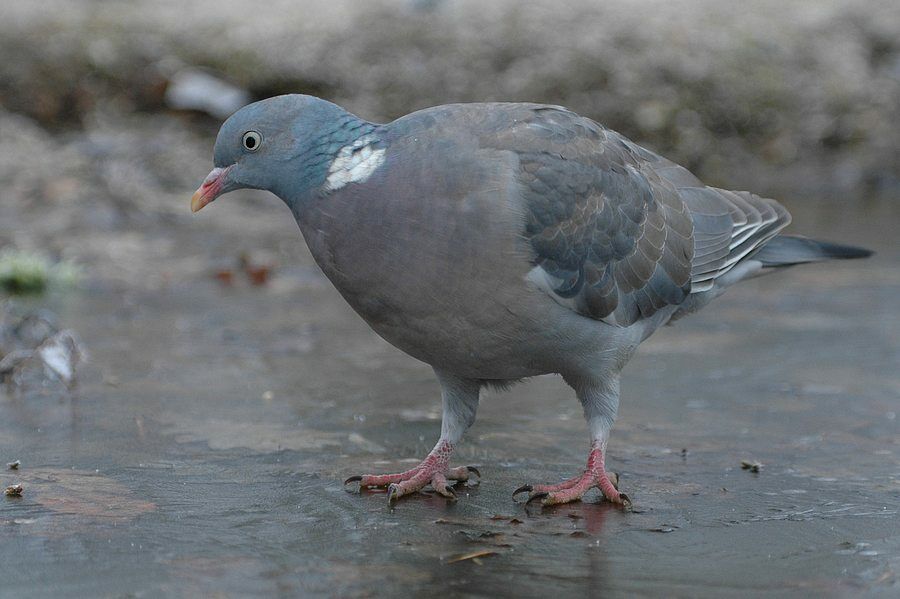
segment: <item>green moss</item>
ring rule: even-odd
[[[0,290],[8,294],[19,295],[38,294],[42,293],[52,286],[70,286],[76,283],[80,275],[79,269],[73,264],[68,262],[55,263],[44,255],[11,249],[5,249],[0,252]]]

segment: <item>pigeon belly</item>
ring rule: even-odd
[[[620,329],[577,314],[555,302],[526,278],[531,268],[527,247],[519,233],[522,226],[518,210],[496,210],[492,203],[516,200],[491,190],[471,193],[460,199],[439,198],[418,202],[415,214],[410,214],[409,201],[379,194],[377,189],[348,188],[347,192],[331,194],[297,220],[315,260],[351,307],[385,340],[419,360],[464,377],[500,380],[518,379],[548,373],[575,373],[600,367],[600,360],[624,364],[644,335],[643,324]],[[469,240],[460,246],[465,235]]]

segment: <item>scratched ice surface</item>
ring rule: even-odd
[[[392,596],[399,594],[629,596],[635,593],[721,597],[768,590],[780,596],[894,595],[900,591],[900,312],[900,246],[895,242],[900,214],[892,203],[855,204],[852,219],[838,205],[792,204],[797,232],[872,246],[880,253],[869,261],[805,267],[741,285],[701,313],[661,332],[645,345],[624,373],[621,415],[612,435],[610,464],[637,505],[629,514],[591,497],[587,502],[550,509],[524,509],[509,496],[523,482],[561,479],[581,468],[588,441],[579,406],[561,381],[548,376],[487,396],[455,462],[478,464],[485,480],[461,492],[457,503],[422,494],[388,508],[383,493],[347,493],[340,482],[352,473],[403,469],[428,452],[439,431],[438,389],[429,370],[378,339],[343,303],[317,271],[275,199],[259,199],[267,208],[223,198],[200,218],[154,232],[168,244],[159,264],[195,255],[202,266],[153,288],[98,283],[79,293],[40,302],[78,332],[91,355],[72,398],[0,395],[0,463],[21,459],[21,470],[0,472],[0,482],[25,484],[23,498],[0,497],[0,595],[12,597],[258,595]],[[281,261],[268,287],[222,286],[206,273],[215,256],[236,246],[276,251]],[[740,469],[742,459],[762,463],[759,474]]]

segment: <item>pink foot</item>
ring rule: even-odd
[[[605,469],[603,452],[599,444],[595,442],[592,446],[588,459],[586,468],[583,474],[555,485],[523,485],[514,492],[513,496],[523,492],[529,492],[529,497],[526,503],[540,499],[543,506],[567,503],[581,499],[585,492],[596,486],[609,501],[628,507],[632,504],[627,495],[619,492],[617,488],[618,478],[617,474],[608,475]]]
[[[481,477],[480,472],[473,466],[449,468],[449,459],[454,447],[447,441],[441,440],[422,462],[410,470],[401,473],[380,475],[358,475],[349,477],[344,483],[359,482],[360,490],[374,487],[379,488],[387,487],[389,504],[401,497],[421,490],[429,484],[439,494],[450,499],[457,499],[449,481],[456,483],[468,481],[471,473]]]

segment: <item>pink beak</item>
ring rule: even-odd
[[[231,167],[214,168],[205,179],[201,185],[193,195],[191,201],[191,210],[195,213],[216,199],[222,192],[225,178],[228,172]]]

